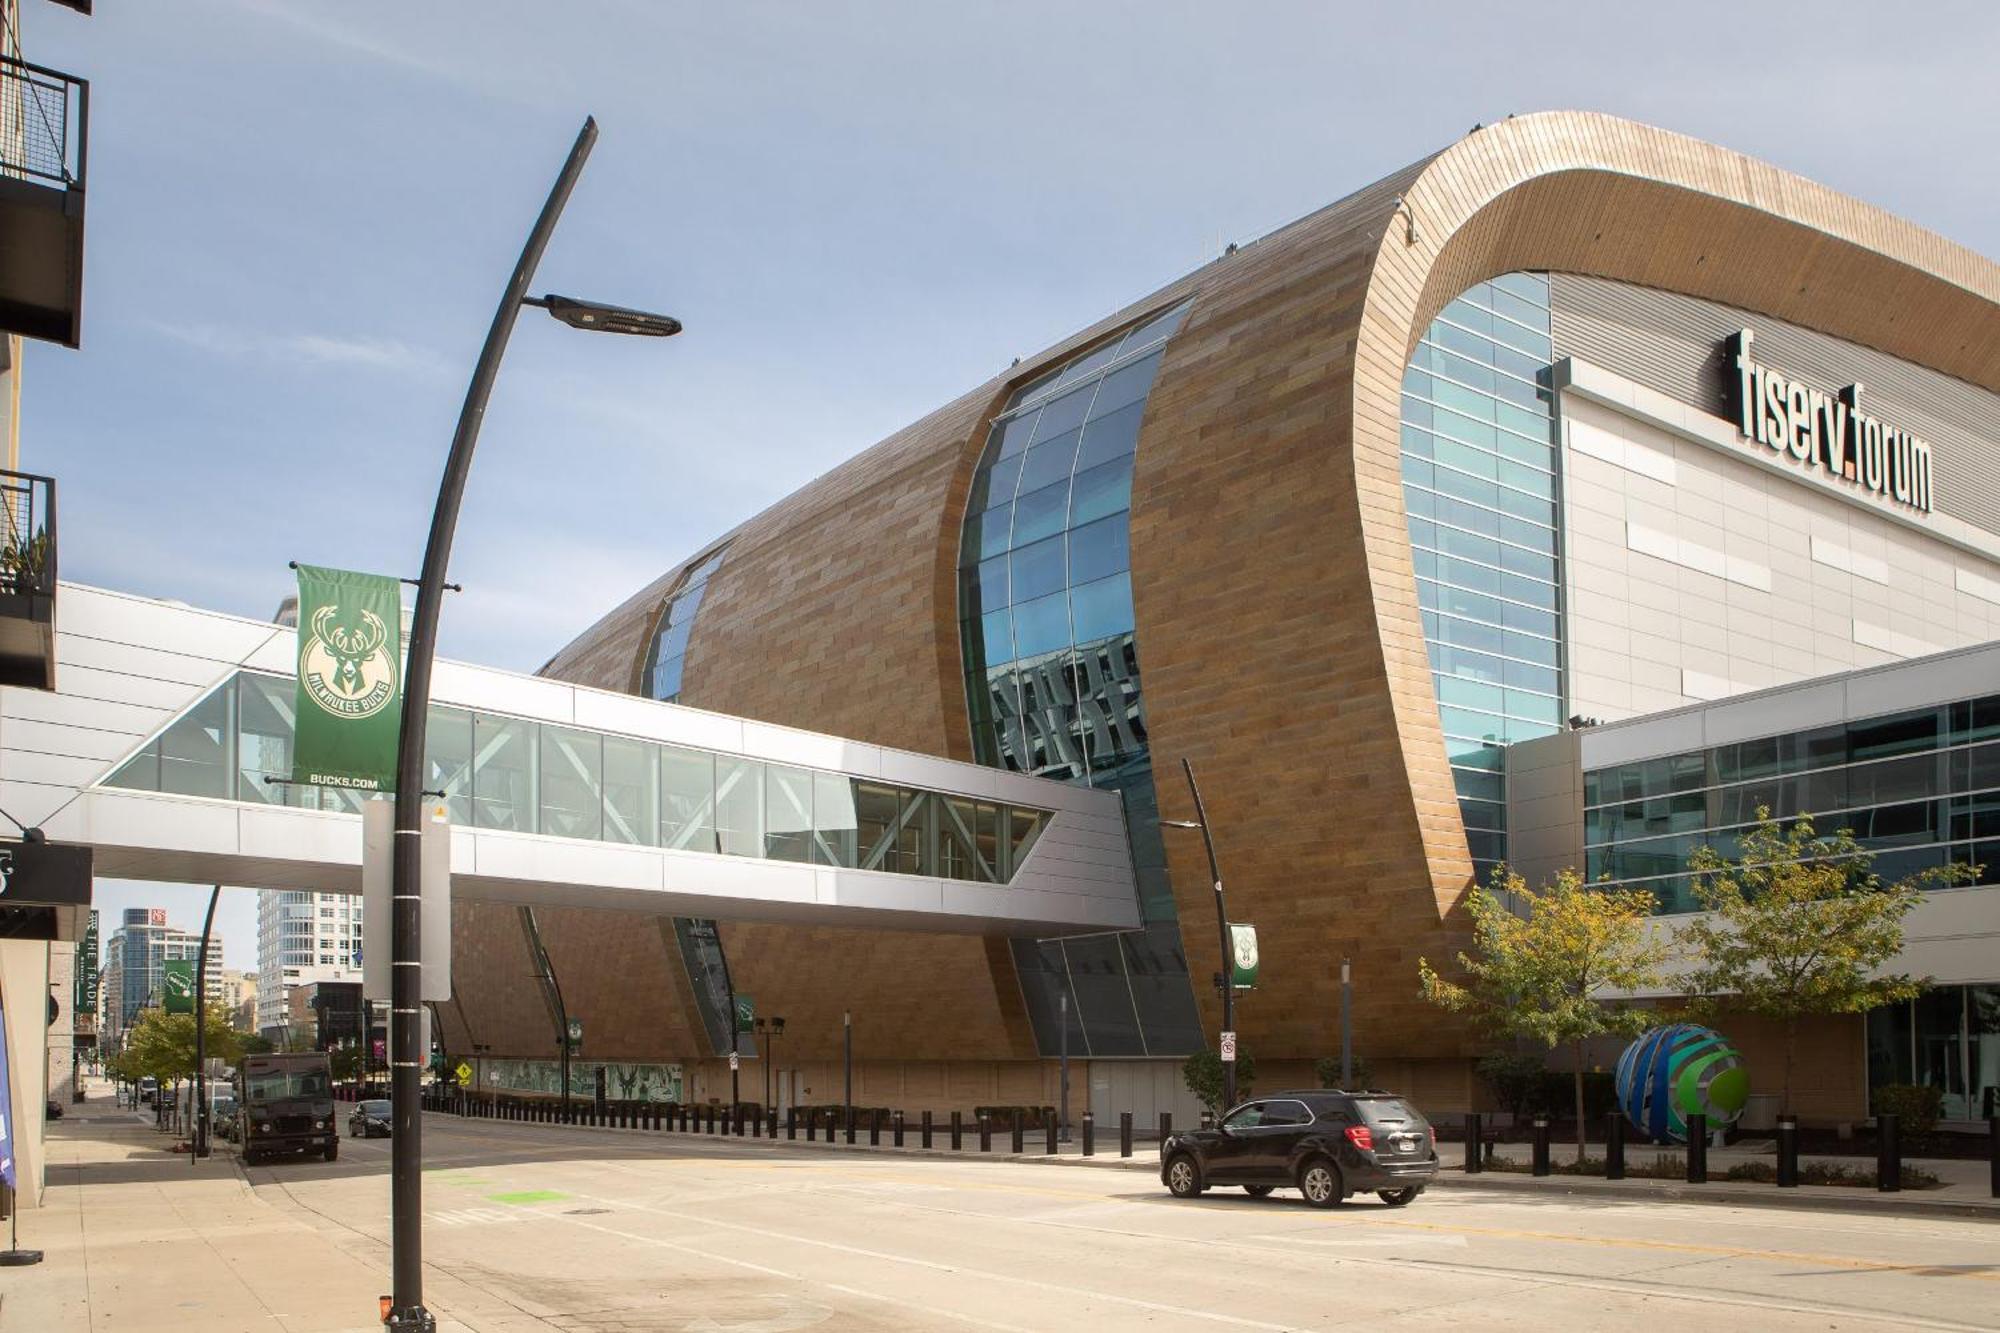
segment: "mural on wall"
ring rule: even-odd
[[[683,1070],[679,1064],[638,1064],[571,1059],[570,1095],[589,1099],[595,1095],[596,1070],[605,1070],[606,1096],[610,1101],[680,1102],[683,1092]],[[550,1059],[480,1059],[476,1085],[486,1092],[560,1095],[561,1061]]]
[[[1694,1024],[1675,1024],[1651,1029],[1632,1042],[1621,1055],[1616,1068],[1615,1091],[1620,1109],[1635,1126],[1659,1142],[1686,1142],[1686,1116],[1705,1114],[1709,1130],[1719,1130],[1735,1122],[1744,1111],[1749,1091],[1749,1074],[1740,1053],[1719,1032]]]

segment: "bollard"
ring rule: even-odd
[[[1094,1116],[1091,1111],[1087,1110],[1082,1113],[1082,1137],[1081,1152],[1084,1157],[1094,1155]]]
[[[1158,1119],[1158,1128],[1159,1140],[1163,1146],[1172,1133],[1172,1117],[1170,1112],[1161,1112]]]
[[[1480,1173],[1483,1169],[1481,1150],[1483,1134],[1483,1116],[1479,1113],[1467,1113],[1465,1129],[1465,1157],[1463,1167],[1464,1172],[1468,1174]]]
[[[960,1151],[962,1147],[962,1133],[961,1112],[955,1109],[952,1113],[951,1128],[951,1146],[953,1151]]]
[[[764,1108],[762,1104],[757,1104],[752,1108],[751,1119],[751,1137],[760,1139],[764,1137]]]
[[[733,1135],[739,1138],[743,1137],[745,1132],[745,1115],[743,1103],[737,1102],[732,1105],[731,1115],[733,1123]]]
[[[855,1109],[851,1104],[843,1109],[844,1130],[845,1142],[850,1145],[854,1144],[856,1140],[856,1118]]]
[[[892,1117],[892,1146],[899,1149],[905,1146],[904,1132],[905,1126],[905,1116],[901,1110],[895,1110]]]
[[[1614,1111],[1607,1115],[1606,1137],[1605,1178],[1609,1180],[1623,1180],[1626,1175],[1625,1152],[1625,1119],[1621,1113]]]
[[[1120,1158],[1130,1158],[1133,1154],[1133,1122],[1132,1113],[1128,1111],[1120,1113]]]
[[[1047,1155],[1055,1155],[1059,1154],[1057,1114],[1054,1109],[1050,1109],[1045,1112],[1044,1120],[1045,1136],[1045,1151]]]
[[[1708,1132],[1705,1114],[1691,1114],[1686,1119],[1687,1148],[1686,1183],[1697,1184],[1707,1183],[1707,1164]]]
[[[870,1147],[880,1147],[882,1121],[882,1112],[880,1107],[870,1109],[869,1142]]]
[[[1211,1130],[1215,1127],[1216,1121],[1215,1113],[1205,1110],[1200,1114],[1199,1123],[1199,1128],[1205,1131]]]
[[[1899,1130],[1900,1118],[1895,1112],[1877,1115],[1878,1160],[1877,1165],[1877,1190],[1884,1193],[1899,1192],[1902,1161]]]
[[[933,1113],[927,1109],[921,1114],[921,1147],[927,1150],[933,1147]]]
[[[1532,1118],[1533,1139],[1531,1175],[1544,1178],[1551,1173],[1549,1131],[1549,1119],[1547,1115],[1539,1113]]]
[[[1017,1112],[1010,1116],[1011,1128],[1011,1152],[1018,1156],[1024,1152],[1024,1137],[1025,1133],[1024,1114]]]
[[[1798,1172],[1798,1121],[1796,1115],[1780,1115],[1776,1123],[1776,1185],[1781,1188],[1795,1188],[1799,1185]]]
[[[798,1124],[798,1109],[795,1105],[787,1109],[786,1118],[786,1140],[796,1140]]]
[[[991,1121],[990,1112],[980,1111],[978,1115],[980,1146],[980,1153],[989,1153],[991,1149]]]

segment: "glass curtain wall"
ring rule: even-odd
[[[1890,882],[1923,868],[1953,862],[1982,867],[1977,883],[2000,884],[2000,694],[1585,772],[1586,869],[1591,878],[1652,890],[1662,913],[1697,911],[1687,864],[1695,848],[1706,843],[1730,858],[1741,854],[1738,836],[1765,807],[1781,819],[1809,813],[1822,832],[1846,828],[1875,854],[1873,871]]]
[[[1548,279],[1542,274],[1514,273],[1474,286],[1446,307],[1422,338],[1404,374],[1400,436],[1404,494],[1424,632],[1439,711],[1469,847],[1481,880],[1506,855],[1503,748],[1510,743],[1552,733],[1562,722],[1556,444],[1552,396],[1545,379],[1551,357]]]
[[[1943,1095],[1941,1113],[1946,1120],[1977,1121],[2000,1114],[2000,985],[1936,986],[1913,1001],[1871,1010],[1867,1020],[1870,1089],[1898,1083],[1937,1087]]]
[[[960,612],[975,755],[985,764],[1119,791],[1124,799],[1145,928],[1137,932],[1014,943],[1015,960],[1041,1051],[1054,1056],[1060,1046],[1061,996],[1068,995],[1070,1053],[1103,1056],[1184,1055],[1203,1048],[1160,837],[1142,702],[1129,570],[1129,492],[1139,428],[1165,345],[1186,317],[1186,303],[1141,321],[1016,390],[994,422],[973,479],[960,549]],[[973,820],[968,855],[1006,840],[985,826]]]

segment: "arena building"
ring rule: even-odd
[[[1663,915],[1687,910],[1684,857],[1697,838],[1722,837],[1784,778],[1779,807],[1843,815],[1898,867],[1951,859],[1984,864],[1981,885],[1934,895],[1917,917],[1903,964],[1948,983],[1912,1010],[1816,1022],[1808,1115],[1863,1115],[1871,1076],[1940,1082],[1955,1116],[1992,1110],[2000,1060],[2000,658],[2000,526],[2000,269],[1990,260],[1856,199],[1720,147],[1599,114],[1514,116],[1219,259],[1017,365],[831,471],[646,585],[545,666],[549,678],[1114,791],[1123,800],[1138,928],[1035,936],[461,904],[455,934],[457,998],[440,1012],[451,1051],[546,1062],[559,1043],[556,1008],[584,1023],[584,1061],[673,1068],[691,1096],[726,1096],[730,1023],[717,997],[785,1029],[744,1036],[749,1098],[837,1101],[845,1016],[851,1016],[860,1103],[921,1109],[1053,1100],[1051,1056],[1084,1059],[1099,1112],[1177,1107],[1178,1064],[1220,1028],[1216,913],[1199,836],[1161,823],[1193,814],[1180,763],[1193,763],[1217,840],[1230,918],[1259,928],[1262,976],[1236,1007],[1240,1038],[1274,1087],[1338,1050],[1341,958],[1352,959],[1357,1047],[1375,1073],[1441,1113],[1476,1103],[1475,1038],[1420,1000],[1416,964],[1463,946],[1467,888],[1494,863],[1579,867],[1655,888]],[[694,837],[793,860],[1003,881],[1006,807],[919,797],[888,782],[817,790],[809,773],[774,765],[728,778],[696,773]],[[1755,1066],[1772,1035],[1746,1020],[1731,1029]]]

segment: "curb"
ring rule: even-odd
[[[1531,1195],[1557,1195],[1572,1201],[1599,1199],[1731,1205],[1813,1212],[1830,1210],[1852,1215],[1920,1216],[1992,1223],[2000,1222],[2000,1200],[1970,1200],[1957,1202],[1911,1198],[1900,1192],[1892,1196],[1851,1187],[1806,1186],[1780,1192],[1775,1186],[1765,1187],[1770,1193],[1679,1183],[1650,1184],[1618,1182],[1579,1184],[1558,1177],[1511,1179],[1485,1172],[1470,1176],[1446,1169],[1433,1181],[1433,1188]]]

